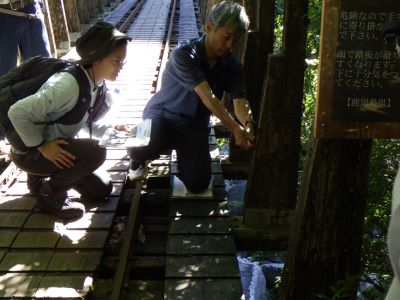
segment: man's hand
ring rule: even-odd
[[[131,130],[130,126],[123,124],[118,124],[120,125],[115,125],[115,127],[114,127],[117,131],[121,131],[128,132]]]
[[[233,131],[233,135],[235,140],[235,144],[240,148],[243,150],[249,150],[253,148],[254,146],[254,134],[247,131],[242,127],[240,125],[237,130]]]
[[[252,122],[247,122],[247,123],[244,129],[245,129],[245,130],[250,136],[251,141],[254,145],[255,135],[254,130],[254,126]]]
[[[64,149],[59,145],[63,145],[70,144],[65,140],[55,140],[53,141],[47,142],[37,148],[45,158],[49,160],[60,169],[64,169],[64,167],[69,168],[75,165],[73,161],[77,158],[72,154]]]

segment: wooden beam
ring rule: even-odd
[[[246,162],[233,162],[228,159],[221,161],[221,166],[223,174],[224,179],[241,179],[246,180],[248,179],[249,169],[249,164]]]
[[[63,2],[65,10],[67,24],[68,26],[69,32],[80,32],[80,23],[78,15],[77,6],[76,0],[63,0]]]
[[[256,229],[248,227],[243,223],[243,217],[234,217],[232,220],[232,228],[234,236],[236,246],[237,250],[256,251],[286,251],[288,247],[289,237],[289,233],[290,231],[289,226],[276,226],[275,228],[263,229]]]
[[[271,55],[268,65],[267,83],[264,88],[265,95],[263,105],[261,109],[257,132],[257,136],[255,150],[250,169],[249,179],[246,190],[245,203],[245,224],[249,226],[263,223],[268,226],[265,220],[269,220],[265,214],[261,214],[263,221],[256,220],[258,213],[254,214],[254,210],[275,210],[277,214],[289,217],[291,216],[290,212],[295,206],[297,189],[298,139],[297,133],[292,130],[288,123],[292,118],[293,113],[289,107],[291,103],[285,100],[287,92],[287,73],[286,56]]]
[[[57,52],[53,29],[52,25],[51,16],[48,3],[49,0],[44,0],[43,3],[44,18],[47,32],[50,46],[50,49],[52,57],[57,57]]]
[[[52,26],[54,34],[56,48],[58,49],[69,50],[70,46],[70,40],[67,22],[65,13],[64,8],[63,0],[48,0],[50,15],[51,13],[51,18]]]

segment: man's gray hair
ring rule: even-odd
[[[223,1],[214,5],[211,10],[208,17],[208,21],[210,21],[213,26],[215,30],[220,27],[224,26],[228,27],[237,33],[244,33],[248,30],[249,24],[249,19],[247,15],[244,7],[237,3],[229,1]]]

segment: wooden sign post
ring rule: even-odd
[[[324,0],[323,5],[323,17],[320,48],[320,62],[317,111],[314,133],[317,138],[356,138],[360,139],[383,138],[400,138],[400,60],[394,48],[387,46],[381,33],[382,25],[389,21],[400,19],[400,0],[382,0],[378,1],[364,0]]]

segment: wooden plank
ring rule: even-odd
[[[115,160],[107,159],[102,166],[103,167],[108,171],[128,171],[129,167],[129,161],[125,160]]]
[[[51,274],[44,276],[41,280],[36,293],[35,292],[35,297],[40,298],[46,298],[79,299],[83,299],[92,288],[93,286],[93,274],[81,274],[61,275]]]
[[[109,232],[105,230],[97,231],[75,230],[68,230],[61,238],[56,248],[62,249],[75,248],[98,248],[100,249],[104,247],[108,236]]]
[[[221,234],[226,233],[231,231],[230,224],[231,222],[229,218],[224,217],[198,218],[179,217],[174,219],[170,226],[169,233],[172,234],[204,234],[208,233],[217,234]]]
[[[173,300],[177,299],[184,300],[201,300],[205,299],[209,300],[234,299],[236,300],[243,299],[242,285],[240,279],[203,279],[205,280],[198,279],[194,280],[182,279],[169,279],[165,281],[165,285],[164,300]]]
[[[15,212],[11,211],[11,212],[0,211],[0,227],[11,228],[19,228],[23,225],[29,214],[29,212]]]
[[[36,197],[34,197],[29,195],[17,196],[13,196],[7,195],[1,198],[0,197],[0,202],[1,210],[29,210],[29,211],[33,209],[36,203]]]
[[[158,280],[145,281],[141,280],[137,280],[133,281],[132,280],[128,282],[129,288],[124,299],[129,300],[159,300],[163,299],[164,281]]]
[[[106,158],[109,159],[127,160],[129,160],[129,155],[128,157],[127,150],[125,149],[107,149],[107,151]]]
[[[158,280],[130,280],[127,284],[129,287],[124,295],[124,300],[162,300],[163,298],[164,281]],[[109,299],[112,284],[111,280],[98,279],[94,283],[95,288],[92,294],[94,299]]]
[[[10,247],[13,242],[19,231],[19,229],[6,229],[0,228],[0,247],[2,248],[6,248]]]
[[[200,200],[202,201],[197,200],[182,199],[184,200],[175,200],[171,201],[169,215],[172,217],[180,217],[184,216],[191,217],[215,217],[228,216],[229,213],[227,209],[227,203],[218,201],[206,200],[208,201]]]
[[[144,234],[145,240],[141,242],[140,241],[135,244],[134,249],[135,255],[140,255],[144,254],[149,255],[161,255],[166,253],[166,249],[167,237],[166,233],[164,234]]]
[[[119,183],[113,183],[113,187],[112,191],[110,195],[113,196],[120,196],[122,192],[123,184]]]
[[[97,268],[101,261],[102,251],[98,251],[78,250],[71,252],[56,252],[53,256],[51,260],[47,269],[49,271],[93,271]]]
[[[126,178],[126,172],[125,172],[119,171],[121,172],[108,172],[109,175],[112,181],[113,182],[118,183],[125,182]]]
[[[228,235],[169,235],[167,249],[167,255],[216,255],[227,254],[234,255],[236,252],[234,241],[232,236]]]
[[[53,215],[36,212],[32,214],[31,214],[27,220],[23,227],[25,229],[54,229],[56,223],[60,222],[61,221],[54,216]]]
[[[18,233],[17,237],[14,243],[12,244],[12,248],[54,248],[61,235],[53,231],[24,231],[19,233]]]
[[[73,222],[67,223],[64,228],[71,229],[88,229],[86,228],[95,229],[107,229],[111,227],[113,219],[115,214],[113,213],[103,212],[105,213],[85,213],[82,218]]]
[[[29,194],[29,191],[26,182],[16,181],[18,182],[13,183],[7,190],[7,194],[10,195],[24,195]]]
[[[40,282],[42,275],[37,275],[26,273],[8,273],[0,276],[0,293],[0,297],[3,298],[9,297],[10,298],[15,299],[15,297],[27,298],[31,299],[35,294]]]
[[[165,269],[166,261],[166,257],[164,256],[141,256],[135,255],[131,257],[131,266],[133,269],[146,268],[159,268]]]
[[[85,206],[86,212],[115,212],[117,208],[118,204],[120,200],[119,197],[110,196],[104,201],[85,201]]]
[[[50,260],[53,254],[53,251],[47,250],[30,250],[28,251],[18,250],[7,252],[0,264],[0,272],[7,272],[30,271],[45,271]]]
[[[239,278],[240,276],[236,255],[234,256],[171,256],[167,257],[166,266],[166,272],[165,277],[168,278],[218,278]]]

